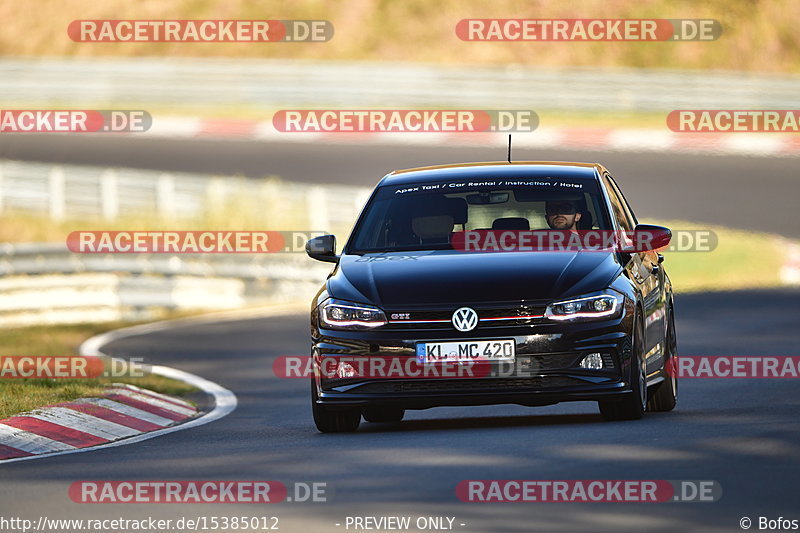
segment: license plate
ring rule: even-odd
[[[419,363],[477,362],[484,361],[515,361],[515,341],[511,339],[503,339],[499,340],[479,340],[444,342],[434,342],[416,343],[416,356]]]

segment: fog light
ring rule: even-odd
[[[356,369],[350,364],[346,362],[340,362],[337,367],[336,376],[339,378],[351,378],[356,376]]]
[[[594,311],[599,312],[603,312],[612,308],[612,304],[609,300],[605,299],[597,299],[592,302],[592,307]]]
[[[585,369],[598,370],[603,368],[603,361],[602,357],[600,353],[590,353],[583,358],[580,364],[580,367]]]

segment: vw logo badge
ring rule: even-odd
[[[472,330],[478,325],[478,315],[471,307],[463,307],[458,309],[453,313],[451,321],[457,331],[467,332]]]

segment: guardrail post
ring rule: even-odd
[[[4,164],[0,161],[0,214],[4,211],[5,200],[5,196],[3,188],[3,176]]]
[[[53,166],[50,171],[49,176],[49,212],[51,219],[58,220],[62,220],[65,215],[65,178],[63,168],[59,166]]]
[[[175,184],[174,179],[170,174],[166,174],[159,175],[156,186],[156,201],[158,214],[165,218],[172,218],[174,213],[175,199]]]
[[[358,192],[354,196],[353,212],[351,218],[354,223],[363,208],[372,193],[369,189],[365,189]]]
[[[309,229],[315,231],[328,231],[329,225],[329,215],[328,211],[326,190],[322,187],[312,187],[307,196],[309,217]]]
[[[227,201],[228,195],[228,191],[227,182],[221,178],[217,177],[212,177],[208,179],[205,192],[204,205],[207,217],[216,222],[220,216],[224,214],[224,206]]]
[[[105,220],[112,220],[116,219],[119,213],[118,182],[116,172],[112,169],[108,169],[101,175],[100,188],[100,193],[101,209],[102,215]]]

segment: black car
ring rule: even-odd
[[[571,235],[606,232],[633,235],[643,230],[660,235],[662,246],[671,236],[666,228],[640,224],[609,172],[599,164],[539,162],[462,164],[395,171],[384,177],[371,195],[340,255],[336,255],[335,236],[327,235],[310,240],[306,250],[312,258],[337,264],[312,303],[311,328],[315,373],[311,385],[313,417],[321,432],[355,431],[362,417],[369,422],[399,422],[407,409],[511,403],[529,406],[549,405],[563,401],[597,401],[602,415],[609,420],[639,419],[645,411],[669,411],[676,405],[677,379],[667,370],[676,350],[672,286],[662,264],[664,257],[651,247],[619,246],[598,249],[464,250],[464,235],[568,229]],[[461,365],[477,356],[486,371],[457,376],[448,373],[379,375],[355,369],[352,361],[387,357],[427,367],[446,364]]]

